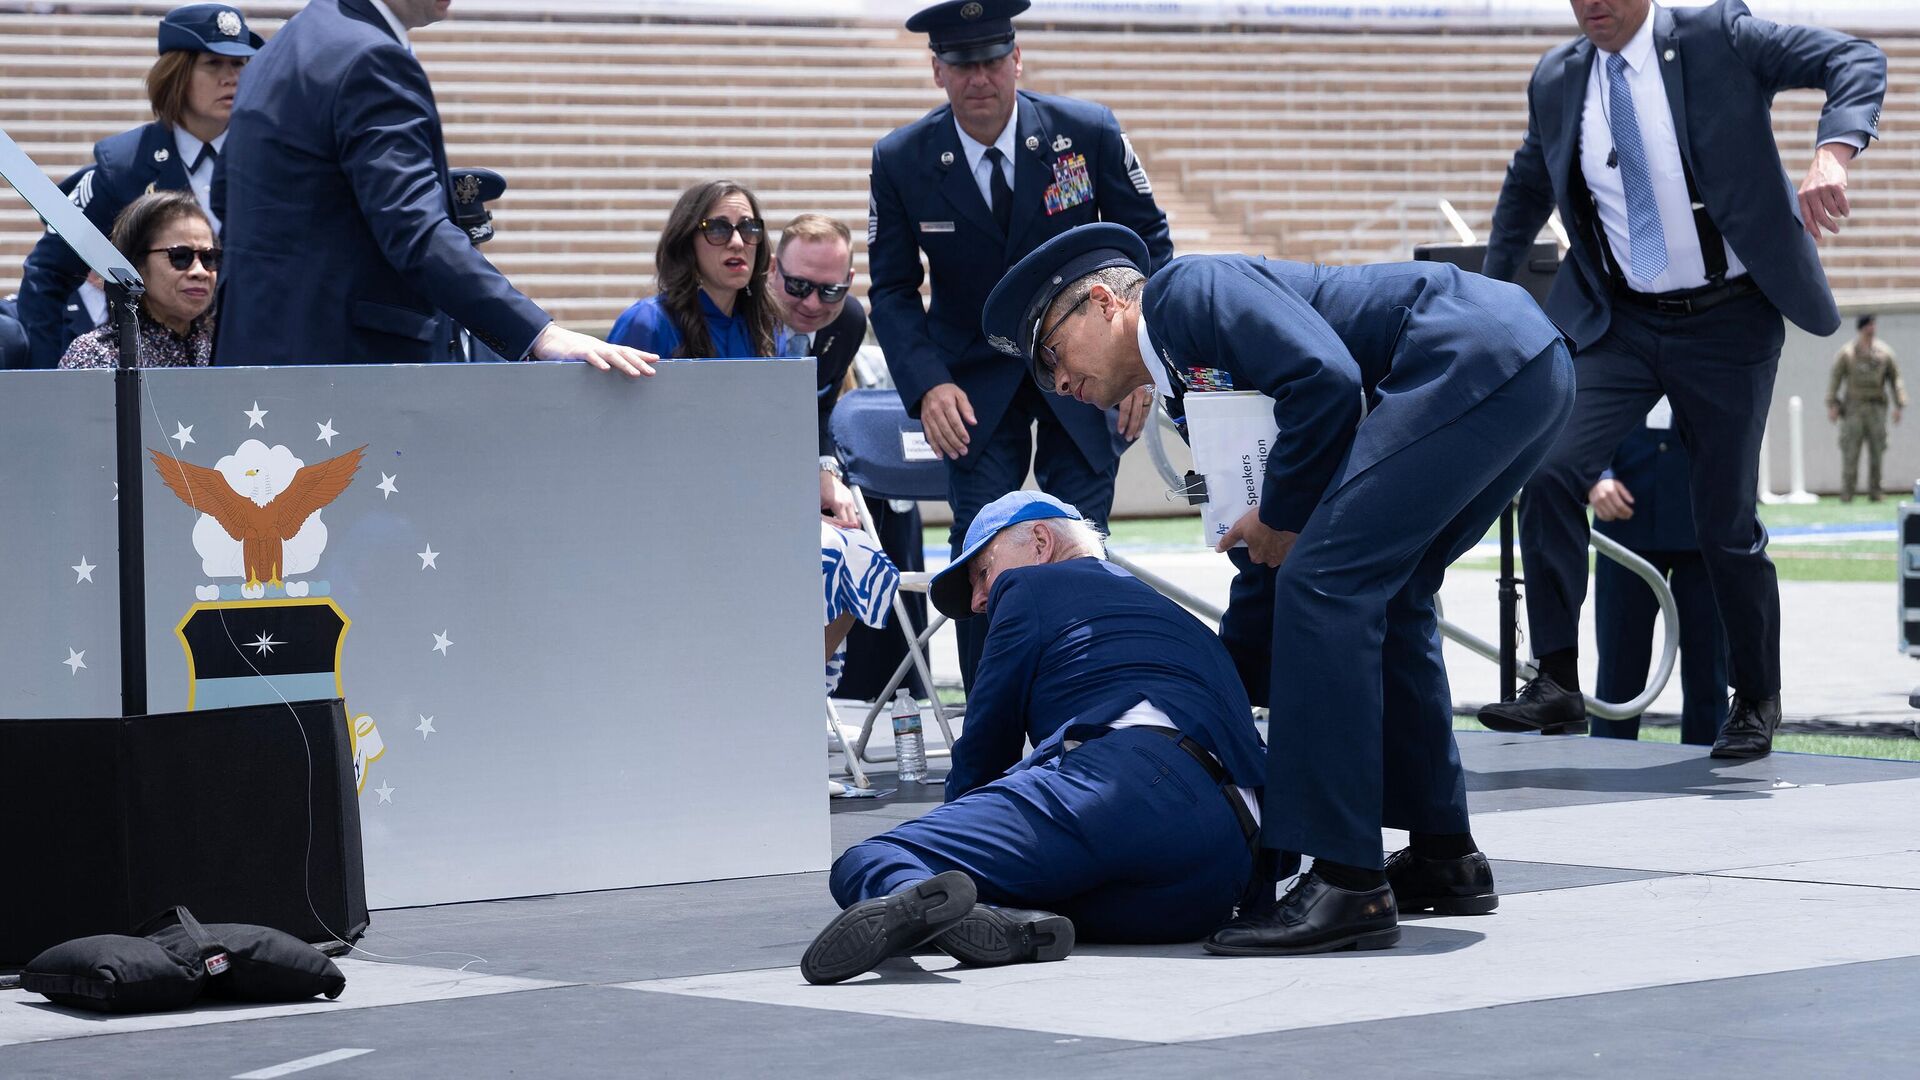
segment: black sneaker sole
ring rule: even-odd
[[[803,955],[800,966],[803,977],[815,986],[836,983],[866,972],[892,956],[924,943],[958,923],[975,906],[976,888],[965,872],[948,871],[894,894],[852,904],[822,930]]]
[[[957,924],[935,939],[935,946],[963,963],[975,966],[995,966],[1028,962],[1050,962],[1066,959],[1075,945],[1075,929],[1071,920],[1064,916],[1050,914],[1035,920],[1017,920],[994,908],[977,904]]]
[[[1460,896],[1402,899],[1396,894],[1396,907],[1400,913],[1431,913],[1441,915],[1479,915],[1492,913],[1498,908],[1499,898],[1497,892],[1468,896]]]
[[[1341,951],[1362,951],[1386,949],[1398,944],[1401,928],[1395,927],[1346,936],[1308,946],[1290,947],[1248,947],[1220,945],[1209,939],[1202,947],[1210,954],[1226,956],[1280,956],[1305,955]]]

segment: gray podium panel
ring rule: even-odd
[[[113,374],[109,372],[8,371],[0,379],[0,716],[28,718],[119,714],[118,596]]]
[[[146,550],[150,707],[156,711],[342,695],[352,718],[371,906],[396,906],[813,870],[826,866],[829,839],[820,783],[821,624],[812,373],[806,361],[678,362],[639,382],[572,364],[157,370],[146,375]],[[112,543],[112,505],[103,499],[94,528]],[[98,458],[111,463],[112,429],[100,420]],[[110,584],[104,587],[104,642],[113,631]],[[113,672],[90,655],[81,678]],[[113,712],[105,697],[83,711]]]

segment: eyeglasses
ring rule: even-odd
[[[710,218],[701,220],[697,226],[698,231],[711,245],[726,246],[733,235],[737,230],[743,243],[749,246],[756,246],[761,243],[765,233],[765,224],[763,218],[742,218],[738,223],[726,218]]]
[[[1042,388],[1051,391],[1054,386],[1053,372],[1058,363],[1057,354],[1052,346],[1048,343],[1066,321],[1087,304],[1092,295],[1090,291],[1077,300],[1057,321],[1040,336],[1040,343],[1036,345],[1035,354],[1037,373],[1045,377],[1040,380]]]
[[[786,293],[798,299],[804,299],[817,289],[822,303],[829,304],[837,303],[846,295],[850,288],[850,283],[823,283],[793,276],[782,267],[780,269]]]
[[[217,272],[222,259],[222,250],[218,248],[198,249],[183,244],[159,249],[149,249],[146,254],[164,253],[173,269],[180,271],[189,271],[196,258],[209,273]]]

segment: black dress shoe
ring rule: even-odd
[[[1711,751],[1711,757],[1718,759],[1752,759],[1768,755],[1772,749],[1772,740],[1781,720],[1781,704],[1778,692],[1764,699],[1755,699],[1736,692],[1732,698],[1728,717]]]
[[[1588,725],[1583,696],[1578,692],[1565,689],[1548,676],[1540,675],[1524,685],[1514,701],[1488,704],[1477,713],[1478,721],[1491,730],[1510,733],[1534,731],[1552,735],[1585,733]]]
[[[1235,920],[1213,933],[1204,944],[1205,951],[1218,955],[1240,956],[1263,955],[1295,955],[1347,950],[1371,950],[1392,947],[1400,937],[1392,888],[1386,885],[1363,891],[1350,891],[1327,883],[1311,871],[1296,879],[1276,908],[1268,913]]]
[[[963,963],[976,966],[997,966],[1017,963],[1057,961],[1068,957],[1075,943],[1075,929],[1071,919],[1051,912],[975,904],[960,921],[933,941],[936,946]]]
[[[890,895],[856,903],[843,911],[812,942],[801,959],[801,972],[808,982],[818,985],[836,983],[872,969],[887,958],[907,951],[943,933],[963,919],[974,906],[977,892],[972,879],[960,871],[947,871]]]
[[[1386,860],[1385,871],[1398,911],[1407,913],[1431,911],[1443,915],[1473,915],[1490,913],[1498,907],[1498,899],[1489,863],[1484,854],[1479,852],[1456,858],[1428,858],[1414,854],[1409,848],[1392,853]]]

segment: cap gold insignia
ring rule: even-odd
[[[463,205],[471,204],[478,197],[480,186],[479,178],[471,174],[467,174],[460,177],[455,184],[455,196],[457,201]]]
[[[153,156],[153,160],[158,163],[164,163],[169,160],[170,154],[165,148],[155,149]]]
[[[1019,357],[1020,353],[1017,344],[1004,336],[995,334],[989,336],[989,343],[991,347],[1008,355]]]
[[[954,160],[954,153],[950,152],[943,152],[940,156],[940,164],[944,166],[950,166]]]
[[[969,2],[961,7],[959,14],[964,20],[975,20],[983,15],[983,6],[977,2]]]
[[[1057,153],[1071,149],[1073,142],[1070,138],[1064,135],[1058,135],[1051,143],[1052,150]]]
[[[242,27],[241,17],[235,12],[231,11],[221,11],[217,17],[216,24],[219,33],[227,37],[236,37],[240,34]]]

